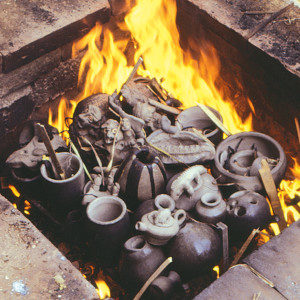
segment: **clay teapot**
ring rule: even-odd
[[[131,238],[125,242],[124,247],[121,258],[120,265],[120,277],[123,285],[129,290],[138,290],[149,278],[163,262],[166,258],[163,252],[159,247],[155,247],[151,245],[147,242],[143,236],[139,235]]]
[[[142,217],[141,221],[136,223],[136,229],[143,232],[147,241],[151,244],[156,245],[164,245],[173,237],[178,233],[180,226],[186,218],[186,212],[183,210],[177,210],[173,216],[170,209],[165,209],[160,208],[159,210],[153,211],[147,214]]]
[[[195,209],[196,207],[196,212],[198,216],[198,219],[202,222],[208,223],[215,224],[218,222],[223,222],[225,219],[227,210],[226,209],[226,203],[222,198],[220,194],[221,193],[205,193],[200,199],[197,203]]]

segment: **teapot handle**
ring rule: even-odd
[[[186,211],[182,209],[179,209],[179,211],[178,209],[174,215],[174,217],[177,221],[180,226],[185,220],[186,218]]]
[[[160,210],[161,209],[170,209],[168,210],[173,211],[175,208],[175,200],[174,202],[173,198],[166,194],[161,194],[156,197],[154,202],[156,207]]]

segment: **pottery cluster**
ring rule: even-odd
[[[46,205],[61,216],[65,223],[65,230],[71,242],[89,242],[101,264],[114,265],[120,262],[120,277],[124,286],[129,290],[135,291],[140,288],[167,257],[172,257],[173,263],[169,269],[154,281],[147,292],[163,299],[171,298],[173,293],[181,287],[181,280],[197,276],[210,269],[221,261],[222,239],[213,226],[220,222],[227,224],[230,236],[246,237],[254,228],[263,228],[271,222],[270,208],[263,194],[263,188],[259,175],[262,159],[267,159],[276,185],[283,179],[286,167],[286,157],[280,145],[269,136],[255,132],[241,132],[222,140],[222,132],[199,106],[195,106],[181,111],[179,101],[166,94],[165,105],[151,98],[152,94],[145,85],[149,85],[158,92],[162,89],[156,81],[142,78],[122,87],[123,102],[116,93],[111,95],[101,94],[94,95],[80,102],[75,111],[70,131],[71,138],[80,152],[80,157],[66,150],[66,145],[55,130],[49,126],[48,130],[52,145],[66,174],[63,180],[54,177],[51,159],[42,159],[47,152],[36,131],[34,123],[25,127],[20,136],[20,149],[9,156],[7,163],[16,182],[22,183],[42,182],[45,191]],[[89,182],[85,179],[83,160],[89,171]],[[222,122],[221,113],[209,108],[218,120]]]

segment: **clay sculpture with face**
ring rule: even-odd
[[[167,186],[167,191],[174,200],[177,208],[180,208],[188,211],[193,209],[196,204],[205,194],[210,193],[216,194],[216,197],[220,195],[216,180],[208,173],[206,168],[200,165],[198,165],[189,168],[183,172],[174,176],[169,182]]]

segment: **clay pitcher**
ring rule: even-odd
[[[119,168],[115,176],[115,181],[120,184],[120,190],[126,200],[126,202],[130,208],[136,208],[140,202],[155,198],[158,195],[164,193],[166,185],[166,171],[159,157],[147,148],[143,148],[140,150],[134,150],[123,162]]]
[[[121,257],[120,266],[120,274],[121,280],[123,284],[128,290],[133,291],[138,291],[141,287],[149,278],[164,261],[166,258],[163,252],[160,248],[152,246],[146,241],[144,237],[140,235],[141,236],[135,236],[126,241],[124,245],[124,249]]]

